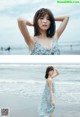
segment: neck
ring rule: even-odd
[[[46,35],[46,31],[42,31],[40,30],[41,35],[39,36],[46,38],[47,36]]]

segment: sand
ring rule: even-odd
[[[0,93],[0,108],[9,108],[10,110],[10,116],[8,117],[39,117],[38,112],[38,106],[40,98],[36,96],[37,97],[22,97],[18,95],[6,94],[4,94]],[[65,103],[65,104],[60,102],[60,103],[56,101],[56,107],[53,115],[55,116],[53,117],[80,117],[80,109],[79,111],[80,107],[80,104],[71,104]]]

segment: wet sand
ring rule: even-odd
[[[8,117],[39,117],[38,112],[38,106],[40,98],[36,96],[37,97],[22,97],[18,95],[6,94],[4,94],[0,93],[0,108],[9,108],[10,110],[10,116]],[[80,107],[80,104],[74,104],[70,103],[72,104],[64,103],[60,102],[59,104],[59,101],[56,101],[56,107],[54,111],[54,117],[80,117],[80,109],[79,111]]]

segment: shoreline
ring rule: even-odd
[[[28,52],[24,50],[15,50],[5,51],[1,51],[0,49],[0,55],[30,55],[29,52]],[[64,50],[62,51],[61,51],[60,55],[80,55],[80,50]]]

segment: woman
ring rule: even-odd
[[[53,117],[53,113],[55,108],[54,93],[54,83],[53,79],[58,75],[59,75],[59,73],[57,69],[52,66],[48,66],[50,67],[47,67],[45,75],[46,81],[46,82],[44,90],[42,94],[41,101],[39,108],[39,113],[40,117]],[[53,72],[57,71],[56,72],[56,73]]]
[[[60,17],[54,17],[52,13],[49,9],[43,8],[40,9],[36,12],[34,17],[33,22],[31,22],[21,18],[18,19],[18,25],[21,32],[31,52],[31,55],[49,55],[60,54],[60,50],[59,50],[57,42],[64,30],[68,22],[69,18],[68,16]],[[27,25],[28,26],[33,26],[34,28],[34,35],[35,36],[31,37],[28,31]],[[61,21],[61,24],[57,30],[56,29],[55,21]]]

